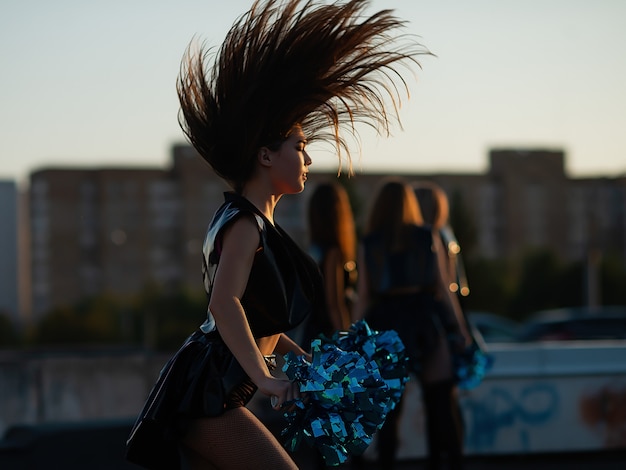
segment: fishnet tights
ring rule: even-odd
[[[195,420],[183,440],[184,450],[191,470],[221,469],[232,470],[298,470],[296,465],[285,450],[271,433],[258,419],[251,411],[244,407],[240,407],[226,411],[220,416]]]

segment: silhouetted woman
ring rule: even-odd
[[[356,286],[356,236],[353,215],[348,195],[344,187],[335,182],[323,182],[316,186],[308,202],[309,253],[318,263],[324,280],[325,306],[317,316],[311,316],[308,321],[303,345],[321,333],[330,336],[336,331],[349,329],[351,322],[351,314]]]
[[[148,468],[178,469],[180,448],[192,469],[227,468],[293,469],[297,466],[268,429],[245,406],[257,390],[271,398],[276,410],[299,395],[298,386],[271,374],[271,354],[306,353],[284,334],[313,313],[324,298],[317,264],[299,248],[273,218],[275,207],[283,195],[302,192],[312,161],[306,149],[309,142],[319,139],[335,144],[339,155],[350,159],[342,128],[351,133],[353,123],[362,121],[387,131],[390,117],[385,102],[398,99],[405,82],[393,85],[394,67],[414,58],[421,51],[414,42],[403,43],[396,32],[403,24],[388,11],[365,15],[366,2],[361,0],[323,4],[317,1],[260,0],[232,26],[219,50],[212,55],[198,47],[190,46],[183,60],[177,88],[181,106],[180,123],[189,140],[204,160],[233,188],[211,221],[203,246],[203,276],[208,299],[207,320],[193,333],[165,366],[129,438],[127,458]]]
[[[445,270],[445,255],[441,241],[429,228],[422,226],[422,219],[416,197],[411,187],[400,180],[391,179],[384,182],[376,193],[370,210],[366,228],[359,252],[358,300],[355,310],[355,319],[365,318],[373,329],[380,330],[396,330],[405,345],[410,369],[420,380],[426,416],[430,468],[441,468],[440,450],[445,450],[451,468],[461,468],[462,447],[457,430],[461,424],[456,401],[452,359],[447,326],[454,325],[459,338],[456,348],[462,350],[469,341],[469,335],[456,298],[449,292]],[[398,426],[402,408],[402,401],[389,415],[378,435],[378,451],[381,468],[390,469],[395,464],[398,441]],[[446,318],[442,318],[437,305],[438,300],[444,301]]]

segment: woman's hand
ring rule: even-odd
[[[260,392],[272,398],[272,407],[276,410],[280,410],[284,404],[300,398],[300,392],[297,384],[284,379],[280,379],[272,377],[266,377],[257,384]]]

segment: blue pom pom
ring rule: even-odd
[[[298,383],[304,398],[297,401],[284,415],[287,424],[281,433],[286,449],[293,451],[303,442],[319,450],[327,465],[334,466],[345,462],[349,455],[361,455],[372,441],[373,435],[382,426],[387,415],[397,404],[408,380],[403,344],[395,331],[372,331],[364,320],[352,325],[349,331],[337,333],[331,338],[322,336],[311,343],[311,363],[302,356],[297,356],[292,353],[286,355],[283,370],[289,379]]]
[[[474,343],[463,353],[455,356],[455,369],[457,384],[460,389],[469,390],[478,386],[482,381],[484,377],[493,364],[493,357],[481,349],[478,345]]]

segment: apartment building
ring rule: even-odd
[[[0,183],[0,306],[0,312],[18,324],[19,320],[18,262],[18,191],[15,181],[3,180]]]
[[[150,283],[165,289],[186,286],[193,289],[201,289],[200,252],[206,227],[228,188],[188,145],[174,145],[171,168],[42,169],[31,174],[30,197],[32,280],[32,308],[36,318],[56,306],[73,303],[86,296],[106,292],[118,295],[132,295]],[[559,150],[500,149],[491,151],[489,170],[484,174],[404,174],[405,180],[430,179],[440,184],[471,220],[476,232],[475,254],[489,258],[515,257],[532,247],[548,247],[567,260],[582,259],[590,248],[602,249],[626,260],[626,177],[571,179],[565,173],[565,154]],[[321,181],[336,178],[336,173],[310,173],[307,190],[301,194],[282,197],[275,219],[302,245],[306,245],[306,207],[312,187]],[[357,224],[361,226],[373,190],[385,174],[357,174],[347,181],[356,209]]]

